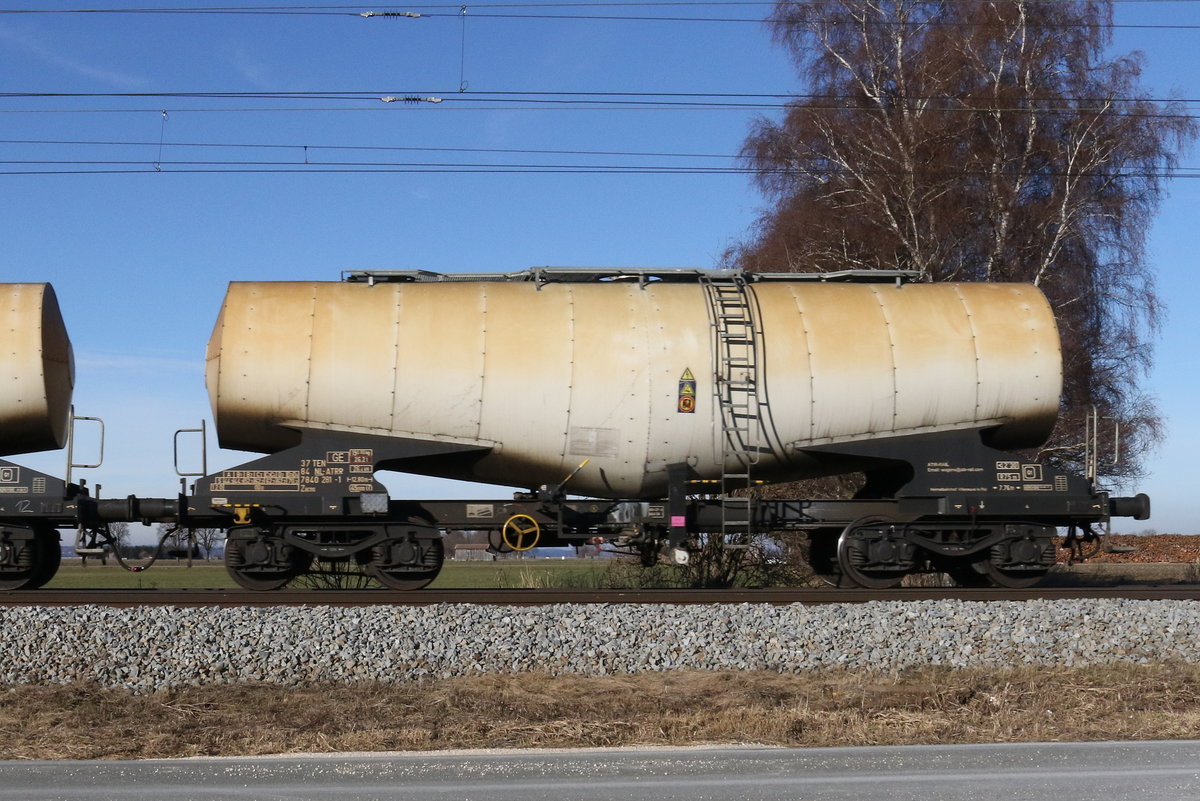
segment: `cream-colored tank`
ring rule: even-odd
[[[687,462],[704,478],[739,471],[742,460],[752,458],[757,479],[781,479],[819,472],[803,448],[953,429],[995,428],[992,442],[1005,447],[1037,446],[1047,435],[1058,412],[1062,364],[1055,321],[1043,294],[1031,285],[846,283],[770,279],[749,283],[746,308],[724,308],[699,281],[555,283],[496,281],[405,283],[231,283],[208,348],[207,382],[222,447],[272,453],[297,442],[295,430],[320,429],[478,445],[491,451],[454,478],[529,487],[558,481],[587,458],[590,462],[570,483],[571,492],[608,497],[652,497],[665,491],[668,464]],[[739,316],[753,315],[755,335],[748,337]],[[725,404],[714,391],[715,381],[723,387]]]
[[[53,289],[48,283],[0,284],[0,404],[0,456],[49,450],[62,447],[65,443],[74,379],[74,370],[72,349]]]

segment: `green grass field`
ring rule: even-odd
[[[481,588],[596,587],[607,570],[608,561],[574,560],[507,560],[499,562],[446,562],[438,578],[430,587],[436,589]],[[220,562],[196,561],[191,568],[171,562],[160,563],[145,571],[132,573],[109,561],[108,566],[91,563],[86,566],[64,563],[53,580],[45,586],[49,589],[167,589],[200,588],[220,589],[237,587]]]

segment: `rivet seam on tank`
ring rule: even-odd
[[[565,462],[569,449],[571,415],[574,404],[573,390],[574,384],[576,360],[575,355],[576,342],[575,327],[575,301],[573,289],[568,283],[564,288],[567,297],[568,345],[569,358],[567,394],[568,401],[565,418],[561,454],[560,458]]]
[[[895,329],[889,311],[886,300],[875,285],[871,285],[871,290],[880,306],[889,341],[889,349],[892,365],[893,390],[892,395],[892,418],[891,429],[896,430],[898,422],[898,411],[900,403],[899,394]],[[872,435],[878,432],[870,431]]]
[[[974,356],[976,379],[976,395],[974,416],[977,422],[981,416],[980,410],[982,379],[981,364],[981,358],[974,320],[970,305],[959,285],[953,284],[954,291],[966,315],[971,335],[971,339]]]
[[[487,284],[482,282],[479,286],[479,306],[481,342],[479,388],[477,406],[475,438],[479,438],[482,432],[483,412],[483,405],[486,392],[488,316],[488,303]]]
[[[393,296],[394,320],[393,362],[395,374],[392,384],[389,417],[391,430],[395,430],[397,425],[396,420],[397,383],[399,379],[399,370],[401,351],[400,345],[403,295],[399,283],[391,286]],[[369,281],[368,286],[372,288],[377,285]]]
[[[805,350],[807,355],[807,366],[809,389],[809,412],[808,435],[806,439],[811,442],[813,440],[816,415],[816,390],[813,363],[813,356],[811,332],[807,324],[807,318],[796,286],[791,285],[787,288],[793,298],[804,339]]]
[[[303,409],[307,417],[310,413],[311,401],[314,340],[316,323],[316,312],[318,296],[318,283],[313,281],[310,285],[311,302],[310,311],[310,322],[308,326],[307,345],[307,366],[305,384],[306,388],[305,400]]]
[[[644,296],[634,295],[634,288],[625,287],[625,296],[629,301],[629,320],[637,319],[637,307],[639,301],[644,302]],[[625,429],[625,454],[632,453],[637,442],[631,437],[635,427],[630,424]],[[646,377],[647,390],[646,394],[647,398],[653,397],[653,393],[648,390],[654,385],[654,378],[647,370]],[[650,415],[646,414],[646,432],[643,441],[649,442],[649,433]],[[642,362],[648,361],[650,353],[649,342],[643,357]],[[649,336],[648,326],[639,327],[645,336]],[[632,415],[628,418],[630,423],[637,423],[637,417]],[[633,464],[631,459],[625,458],[622,464]],[[638,348],[634,345],[635,354]],[[636,366],[633,373],[637,374]],[[636,293],[642,293],[639,288]]]
[[[665,370],[670,370],[670,350],[668,346],[667,327],[665,323],[666,316],[661,303],[656,300],[654,318],[656,322],[658,331],[657,342],[663,354],[662,362]],[[646,456],[648,457],[650,446],[650,436],[653,432],[653,416],[648,414],[647,419],[648,423]],[[663,423],[663,430],[665,435],[671,416],[668,412],[660,418]],[[669,447],[669,440],[663,439],[662,444]],[[643,293],[650,290],[642,288]],[[656,401],[652,397],[651,404]],[[665,391],[669,393],[669,388]]]

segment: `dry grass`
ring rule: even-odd
[[[534,674],[478,677],[394,685],[293,689],[270,686],[239,686],[187,689],[142,696],[90,686],[19,686],[0,692],[0,759],[139,758],[303,752],[407,750],[490,747],[570,747],[648,744],[755,743],[800,746],[1174,738],[1200,738],[1200,666],[1160,665],[1099,668],[1024,668],[998,672],[927,670],[888,677],[862,673],[796,674],[683,672],[602,678],[551,677]]]

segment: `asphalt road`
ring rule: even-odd
[[[732,748],[351,755],[247,759],[153,760],[130,762],[0,762],[0,799],[93,801],[106,800],[202,801],[233,799],[305,801],[368,801],[466,799],[485,801],[711,801],[841,799],[860,801],[954,801],[970,799],[1019,799],[1023,801],[1124,801],[1128,799],[1200,799],[1200,741],[1171,742],[894,747],[819,749]]]

